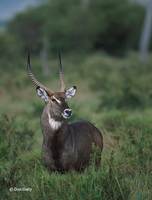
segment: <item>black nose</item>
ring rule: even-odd
[[[72,110],[70,109],[65,109],[64,112],[66,115],[71,116],[72,112]]]

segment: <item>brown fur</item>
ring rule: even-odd
[[[81,121],[69,124],[64,120],[63,119],[61,127],[57,130],[53,130],[50,126],[49,122],[48,121],[48,112],[50,112],[50,108],[49,104],[47,104],[43,111],[43,113],[41,118],[41,122],[43,134],[43,143],[42,147],[43,157],[44,162],[47,168],[51,170],[63,171],[74,170],[78,170],[78,171],[83,169],[89,164],[90,156],[90,155],[92,151],[92,144],[93,144],[98,147],[101,151],[102,153],[103,143],[103,139],[101,134],[99,130],[93,125],[89,122],[85,121]],[[100,157],[97,162],[98,164],[100,161]]]
[[[48,169],[53,170],[64,171],[73,170],[71,169],[77,170],[81,170],[85,168],[89,163],[91,153],[93,144],[98,147],[102,153],[103,143],[103,139],[101,134],[99,130],[93,125],[89,122],[83,121],[76,122],[71,124],[68,124],[65,119],[71,116],[71,112],[72,113],[67,104],[66,99],[74,96],[76,91],[76,86],[74,86],[68,90],[66,90],[64,82],[63,73],[63,69],[61,61],[61,55],[59,50],[60,71],[59,76],[60,74],[60,83],[61,87],[60,92],[54,92],[46,87],[37,80],[32,72],[31,68],[30,59],[30,54],[28,51],[27,67],[27,71],[30,78],[36,87],[37,92],[38,96],[42,98],[46,103],[43,113],[41,117],[41,122],[43,134],[43,143],[42,148],[43,158],[44,162]],[[99,158],[96,163],[100,163],[100,158]]]

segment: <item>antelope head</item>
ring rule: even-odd
[[[67,99],[69,99],[75,96],[76,90],[76,86],[74,86],[68,89],[66,89],[64,81],[63,66],[62,68],[61,55],[59,51],[59,62],[60,66],[59,71],[60,85],[60,89],[58,92],[54,92],[39,82],[36,78],[32,72],[30,60],[30,54],[28,53],[27,65],[27,69],[28,75],[32,81],[36,88],[37,93],[40,98],[46,103],[48,115],[50,120],[59,121],[57,122],[62,121],[68,118],[72,115],[72,111],[69,107],[67,101]]]

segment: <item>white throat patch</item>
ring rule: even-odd
[[[60,128],[62,124],[62,122],[58,121],[56,121],[52,118],[51,117],[49,113],[48,112],[48,116],[50,127],[54,130],[56,130]]]

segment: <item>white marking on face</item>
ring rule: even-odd
[[[69,109],[65,109],[63,113],[62,114],[63,118],[67,119],[71,117],[72,113],[69,114],[66,112],[67,110],[71,112],[73,110]]]
[[[69,117],[62,113],[63,118],[65,119],[69,118]]]
[[[60,105],[61,103],[61,101],[59,100],[54,96],[53,97]]]
[[[54,120],[55,119],[51,118],[50,113],[48,113],[48,118],[50,127],[54,130],[57,130],[61,127],[62,123],[62,122]]]

